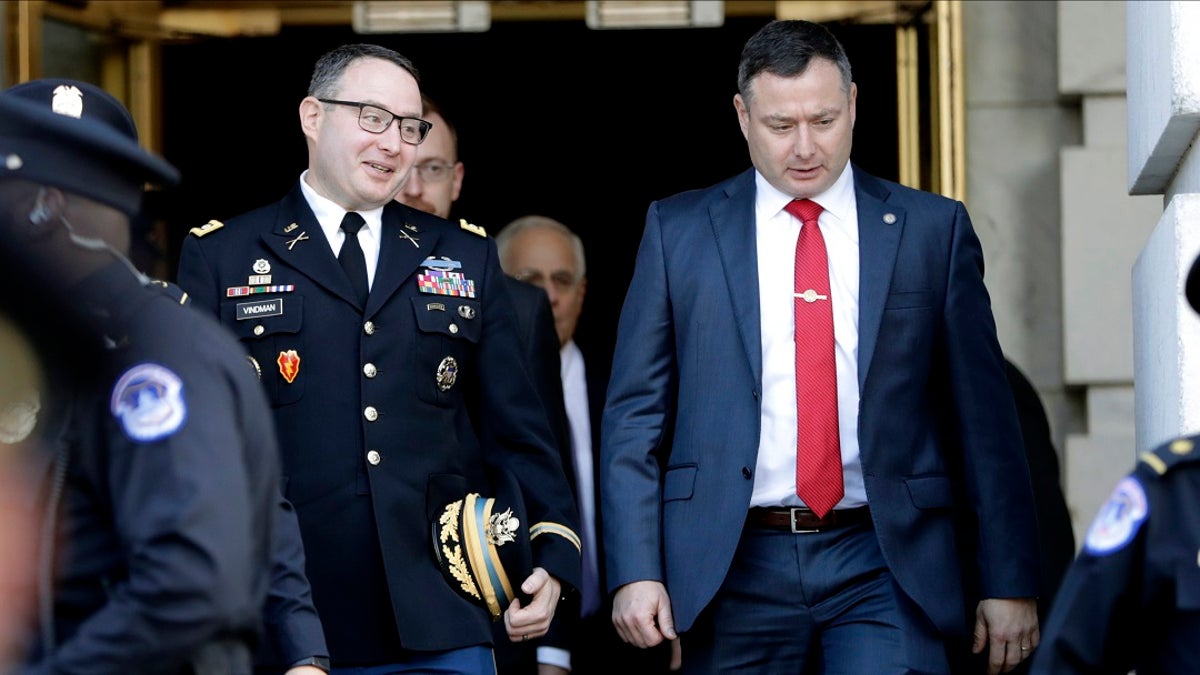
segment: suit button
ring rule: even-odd
[[[257,325],[253,328],[253,332],[255,336],[261,336],[265,331],[265,327],[261,325]]]
[[[372,321],[367,321],[364,325],[364,332],[368,335],[373,335],[375,331],[375,327]]]
[[[368,378],[374,378],[377,374],[377,370],[376,366],[372,363],[366,363],[363,368],[364,375]]]
[[[375,450],[370,450],[367,454],[367,461],[373,466],[380,464],[381,460],[381,456],[379,452]]]
[[[452,323],[451,323],[448,328],[449,332],[452,334],[457,334],[459,330],[458,326],[456,324]]]
[[[364,411],[364,417],[369,421],[374,421],[378,418],[378,414],[377,409],[373,406],[367,406]]]
[[[742,469],[742,474],[744,478],[748,480],[752,478],[753,475],[751,470],[747,467],[743,466]]]

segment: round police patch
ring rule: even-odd
[[[121,421],[126,434],[133,440],[143,442],[154,441],[171,435],[181,427],[187,416],[187,408],[184,400],[182,381],[172,370],[157,364],[143,363],[132,367],[121,376],[114,387],[111,399],[111,413]]]
[[[1094,555],[1104,555],[1121,549],[1131,541],[1148,514],[1148,505],[1144,489],[1140,482],[1130,475],[1121,480],[1116,486],[1106,502],[1099,510],[1087,533],[1084,547],[1087,552]]]

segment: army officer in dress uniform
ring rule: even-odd
[[[197,306],[211,311],[238,334],[257,366],[275,413],[284,467],[285,493],[298,511],[315,603],[329,641],[333,671],[483,673],[494,672],[488,613],[459,595],[439,570],[431,542],[431,523],[444,506],[469,492],[487,493],[489,464],[516,476],[531,526],[534,572],[514,580],[531,599],[513,604],[503,616],[510,637],[519,640],[543,636],[564,591],[579,584],[580,564],[575,508],[547,420],[524,367],[495,246],[481,228],[453,222],[393,202],[427,132],[415,68],[404,56],[374,45],[346,45],[320,58],[298,111],[310,158],[294,189],[281,200],[227,221],[193,229],[182,246],[178,281]]]
[[[1191,435],[1172,440],[1141,456],[1131,474],[1120,480],[1089,528],[1081,550],[1069,569],[1053,602],[1030,675],[1083,673],[1121,675],[1134,671],[1141,675],[1162,675],[1200,672],[1200,435]],[[1186,296],[1193,309],[1200,313],[1200,258],[1192,266],[1186,282]]]
[[[184,307],[136,270],[128,260],[129,218],[139,211],[144,183],[172,184],[179,176],[170,164],[140,149],[131,116],[118,101],[96,86],[68,80],[34,80],[0,93],[0,222],[10,246],[19,246],[35,271],[18,292],[71,300],[70,312],[54,312],[43,319],[58,328],[37,341],[46,375],[29,389],[23,416],[6,416],[2,442],[36,448],[40,529],[37,630],[19,673],[249,674],[270,574],[272,523],[278,498],[279,462],[267,405],[236,341],[215,322]]]

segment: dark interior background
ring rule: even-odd
[[[345,42],[375,42],[409,56],[420,70],[422,86],[457,124],[467,179],[453,213],[495,232],[514,218],[535,212],[560,220],[582,236],[587,253],[589,287],[577,339],[587,352],[606,356],[615,338],[616,323],[650,202],[683,190],[705,187],[748,168],[749,159],[732,104],[741,47],[767,18],[728,18],[720,28],[663,30],[591,30],[579,22],[501,22],[485,33],[360,35],[345,27],[285,27],[278,36],[219,40],[165,46],[163,55],[164,155],[183,172],[182,186],[151,196],[149,211],[166,225],[166,239],[157,243],[167,276],[173,278],[180,244],[189,229],[214,218],[221,220],[282,197],[293,185],[308,161],[296,111],[318,56]],[[890,25],[829,25],[848,51],[859,90],[853,160],[875,175],[895,180],[898,169],[894,27]]]

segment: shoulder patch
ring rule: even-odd
[[[1200,454],[1197,450],[1197,436],[1186,436],[1171,441],[1143,454],[1139,457],[1140,463],[1145,465],[1156,474],[1162,476],[1174,467],[1194,461],[1200,460]]]
[[[191,228],[190,233],[198,237],[203,237],[224,227],[222,222],[215,220],[211,220],[199,227]]]
[[[140,442],[152,442],[172,435],[181,427],[187,417],[187,407],[184,399],[182,379],[171,370],[158,364],[144,363],[131,367],[119,378],[112,391],[110,406],[112,414],[121,421],[124,431],[130,439]]]
[[[1105,555],[1120,550],[1132,540],[1149,513],[1149,507],[1143,486],[1134,476],[1127,476],[1118,483],[1103,506],[1099,510],[1087,533],[1084,548],[1087,553],[1097,556]]]
[[[461,229],[466,230],[482,237],[487,237],[486,231],[483,227],[469,223],[466,219],[460,219],[460,225]]]

